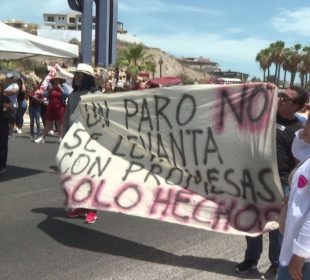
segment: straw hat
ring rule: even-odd
[[[59,74],[57,74],[52,78],[50,80],[51,82],[56,80],[60,80],[58,81],[62,84],[66,82],[66,78],[65,80],[64,78],[59,76]]]
[[[76,71],[77,72],[83,73],[94,77],[94,71],[93,67],[87,64],[83,63],[79,63],[77,66]]]
[[[0,82],[5,81],[6,77],[6,75],[2,73],[0,73]]]

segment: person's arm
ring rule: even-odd
[[[310,156],[310,118],[308,117],[303,129],[298,130],[295,134],[295,137],[293,141],[292,148],[292,153],[293,155],[297,160],[302,161],[306,159],[306,158]]]
[[[69,91],[66,85],[62,85],[61,87],[62,89],[62,93],[64,97],[64,101],[68,98],[69,94]]]
[[[32,99],[40,103],[43,103],[43,96],[40,91],[35,92],[36,94],[37,95],[32,94],[31,97]],[[36,95],[42,96],[41,97],[41,98],[37,96]]]
[[[292,152],[293,156],[299,161],[302,161],[309,157],[310,153],[310,145],[305,137],[305,129],[300,129],[295,133],[295,137],[292,144]]]
[[[303,280],[303,277],[302,270],[305,260],[305,259],[296,255],[293,255],[289,264],[289,266],[288,270],[291,277],[295,280]]]
[[[3,108],[5,108],[12,112],[15,112],[16,110],[16,108],[14,107],[9,99],[5,99],[4,103],[3,104]]]

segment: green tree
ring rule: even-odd
[[[275,42],[270,44],[269,48],[270,52],[270,56],[271,62],[275,64],[275,81],[277,85],[279,85],[280,77],[280,72],[281,66],[283,62],[284,58],[284,51],[285,43],[282,41],[277,41]]]
[[[119,50],[118,58],[117,61],[116,66],[120,68],[124,68],[130,75],[133,79],[135,79],[140,71],[146,70],[151,68],[152,70],[152,64],[154,64],[153,58],[151,54],[147,54],[144,44],[131,44],[126,47]]]
[[[155,76],[156,68],[156,63],[152,61],[151,63],[151,61],[147,61],[145,64],[145,70],[151,73],[152,73],[152,77],[154,80]]]
[[[302,47],[300,44],[295,44],[294,46],[289,49],[288,55],[287,60],[288,58],[288,70],[291,74],[290,86],[294,85],[295,77],[298,70],[298,65],[301,61],[302,56],[301,55],[300,51]]]
[[[287,71],[289,70],[290,60],[290,48],[285,48],[284,51],[284,58],[283,62],[282,67],[284,71],[283,86],[286,86],[286,79]]]
[[[267,48],[262,50],[257,54],[256,59],[256,61],[259,63],[260,67],[263,71],[263,81],[266,81],[266,70],[267,72],[267,76],[269,76],[269,69],[271,65],[270,50]]]
[[[310,46],[307,46],[303,48],[302,60],[304,67],[304,81],[303,86],[306,88],[308,84],[310,77]]]

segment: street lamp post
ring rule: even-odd
[[[160,77],[161,79],[162,75],[162,68],[163,60],[160,56],[159,62],[157,63],[159,63]]]

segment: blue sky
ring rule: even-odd
[[[170,0],[119,0],[118,20],[124,23],[124,28],[134,35],[146,45],[159,48],[177,57],[188,56],[194,57],[202,56],[219,63],[222,70],[231,70],[243,72],[262,78],[262,73],[255,59],[256,54],[262,49],[268,47],[270,43],[280,40],[285,42],[286,48],[298,43],[303,46],[310,45],[310,2],[306,0],[262,0],[258,1],[250,0]],[[0,20],[17,19],[35,23],[43,24],[43,12],[71,12],[66,0],[52,0],[48,1],[36,0],[11,0],[7,1],[1,0]]]

